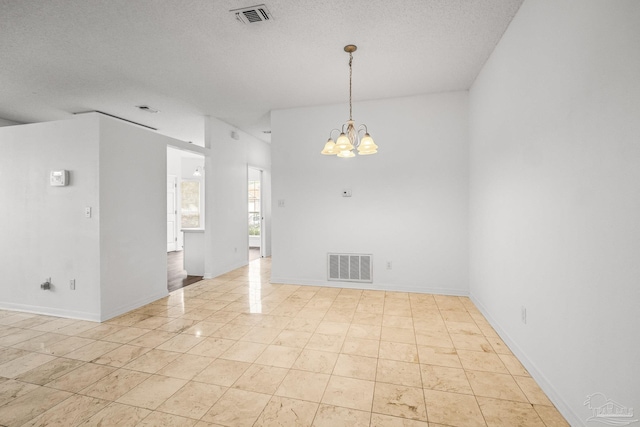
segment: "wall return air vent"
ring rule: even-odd
[[[328,280],[333,281],[346,281],[355,282],[372,283],[372,255],[368,254],[344,254],[328,253]]]
[[[239,21],[244,24],[248,24],[260,22],[269,21],[273,19],[271,14],[267,8],[263,3],[259,5],[231,10],[230,9],[230,13],[234,14],[235,18]]]

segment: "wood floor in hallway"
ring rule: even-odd
[[[167,252],[167,285],[169,292],[171,292],[202,280],[202,276],[189,276],[184,269],[183,251]]]

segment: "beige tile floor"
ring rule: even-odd
[[[0,310],[0,425],[7,426],[353,426],[430,427],[445,426],[567,426],[566,422],[468,298],[436,295],[270,284],[270,259],[260,259],[236,271],[174,292],[168,297],[104,323],[96,323]]]

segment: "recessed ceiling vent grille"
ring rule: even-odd
[[[230,12],[234,14],[236,19],[244,24],[247,24],[260,22],[269,21],[273,19],[271,14],[265,5],[261,3],[261,5],[252,6],[239,9],[230,10]]]
[[[368,254],[342,254],[328,253],[328,280],[333,281],[344,281],[357,282],[372,283],[372,255]]]

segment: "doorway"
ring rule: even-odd
[[[185,231],[202,228],[204,215],[204,156],[198,153],[186,151],[173,147],[167,147],[167,286],[170,292],[196,282],[202,279],[202,272],[198,269],[193,267],[193,261],[202,261],[204,255],[197,244],[185,245]]]
[[[262,198],[261,194],[262,182],[262,171],[259,169],[248,167],[248,231],[249,249],[248,260],[252,261],[263,256],[263,219]]]

